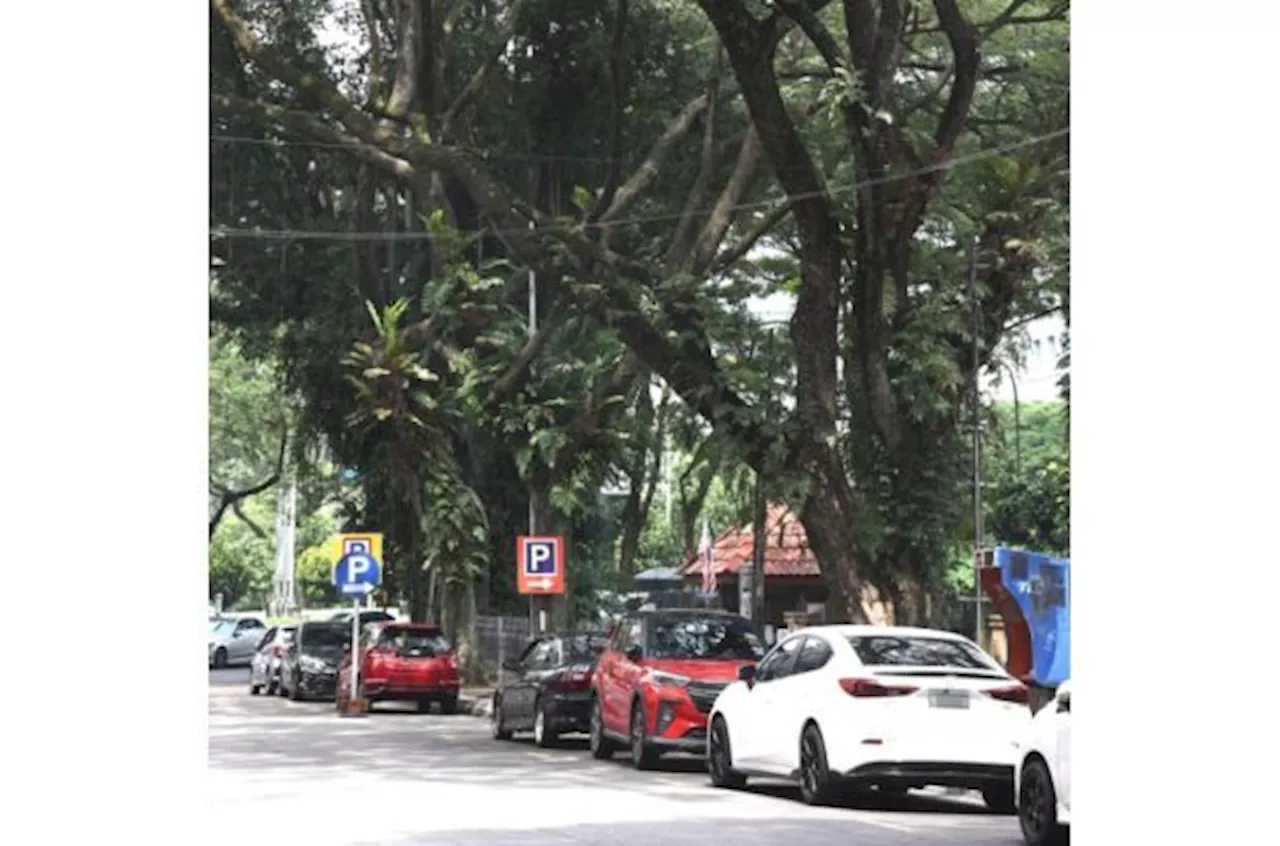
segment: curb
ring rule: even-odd
[[[474,717],[490,717],[492,710],[492,693],[476,691],[471,693],[461,694],[459,698],[459,711]]]

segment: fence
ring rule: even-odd
[[[491,681],[497,679],[502,662],[519,657],[531,637],[530,620],[526,617],[481,615],[476,617],[475,660],[485,679]]]

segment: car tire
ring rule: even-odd
[[[454,695],[440,699],[440,710],[443,715],[454,715],[458,713],[459,701],[458,696]]]
[[[276,695],[279,693],[279,681],[278,677],[273,676],[268,679],[265,690],[265,694],[269,696]]]
[[[605,735],[602,713],[598,697],[593,695],[590,704],[589,746],[591,756],[598,760],[610,759],[614,755],[615,747],[613,741]]]
[[[1042,760],[1034,757],[1024,765],[1020,784],[1017,813],[1025,842],[1030,846],[1060,846],[1069,842],[1069,828],[1057,824],[1056,793],[1049,770]]]
[[[801,798],[807,804],[815,806],[829,805],[833,802],[837,791],[836,781],[830,771],[825,750],[825,742],[821,732],[815,724],[809,723],[803,730],[800,741],[800,778]]]
[[[723,717],[717,714],[712,723],[708,746],[708,770],[712,785],[716,787],[735,790],[745,788],[748,778],[732,769],[732,753],[727,725]]]
[[[220,647],[215,650],[213,661],[213,669],[224,669],[227,665],[227,653],[224,647]]]
[[[288,698],[292,701],[298,702],[303,700],[301,689],[301,677],[295,674],[289,693]]]
[[[1004,815],[1017,815],[1017,809],[1012,784],[1003,785],[984,788],[982,792],[984,802],[993,813]]]
[[[421,714],[430,713],[432,703],[431,700],[418,700],[416,703],[416,711]]]
[[[638,700],[633,704],[630,722],[630,730],[629,734],[630,742],[631,762],[635,769],[644,771],[653,769],[659,756],[658,752],[647,738],[647,716],[642,702]]]
[[[513,732],[505,727],[505,723],[502,709],[501,698],[495,694],[490,717],[492,737],[496,740],[501,741],[507,741],[511,740],[513,736]]]
[[[253,680],[253,673],[251,668],[249,686],[249,694],[256,696],[262,691],[262,684],[255,684]]]
[[[535,702],[535,711],[533,731],[534,741],[536,745],[542,748],[554,748],[558,742],[558,734],[549,727],[549,718],[546,712],[546,704],[541,698]]]

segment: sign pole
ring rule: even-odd
[[[360,700],[358,684],[359,678],[359,643],[360,599],[356,598],[353,602],[352,631],[351,658],[351,669],[349,701]]]

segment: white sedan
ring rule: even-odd
[[[1030,846],[1046,846],[1067,841],[1070,822],[1070,743],[1070,683],[1065,681],[1055,692],[1054,700],[1035,715],[1021,751],[1016,787],[1019,818],[1025,841]]]
[[[932,785],[979,789],[992,811],[1014,813],[1014,774],[1020,743],[1031,721],[1028,690],[968,638],[941,631],[902,627],[835,625],[806,628],[787,636],[755,667],[742,668],[739,681],[726,688],[715,702],[709,723],[708,762],[713,785],[740,788],[749,776],[797,779],[805,802],[824,805],[833,799],[841,786],[872,787],[889,794]]]

